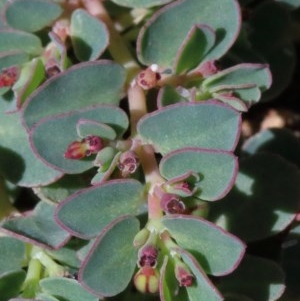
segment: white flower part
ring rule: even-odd
[[[152,64],[150,67],[150,69],[154,72],[158,72],[159,66],[156,64]]]

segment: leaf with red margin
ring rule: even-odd
[[[192,254],[197,260],[206,273],[217,276],[225,275],[230,273],[237,267],[244,255],[245,251],[245,245],[241,240],[212,223],[204,219],[182,215],[170,215],[162,218],[162,222],[171,235],[176,241],[178,245]]]

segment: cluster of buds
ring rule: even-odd
[[[13,66],[11,67],[2,69],[0,75],[0,88],[13,86],[16,81],[17,81],[20,74],[20,70],[17,66]]]
[[[92,154],[96,154],[97,153],[102,149],[104,144],[102,139],[98,136],[88,136],[79,141],[75,141],[70,144],[67,148],[66,152],[64,153],[64,157],[68,159],[74,159],[76,160],[81,159]]]
[[[142,88],[145,90],[148,90],[157,86],[158,81],[161,79],[161,76],[159,72],[158,71],[158,66],[156,65],[151,65],[151,66],[144,70],[139,73],[136,79],[137,84]]]
[[[118,169],[121,171],[122,177],[127,177],[135,172],[139,165],[139,159],[134,151],[130,150],[126,151],[127,152],[122,153],[119,159]]]

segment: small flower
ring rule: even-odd
[[[204,78],[206,78],[217,73],[219,70],[218,66],[216,61],[210,60],[212,61],[207,61],[202,63],[197,70]]]
[[[162,196],[160,204],[163,211],[169,214],[177,214],[184,213],[185,209],[185,205],[177,195],[172,194],[168,193],[164,193]]]
[[[180,286],[188,287],[192,285],[194,280],[194,276],[193,275],[189,269],[186,264],[179,260],[178,260],[175,265],[175,276],[178,281]]]
[[[146,244],[146,245],[142,247],[139,251],[138,256],[139,257],[138,264],[141,267],[149,266],[150,267],[155,267],[157,263],[157,261],[158,251],[156,247],[150,244]]]
[[[96,136],[86,136],[88,137],[84,138],[80,141],[75,141],[70,144],[64,154],[64,157],[68,159],[73,159],[77,160],[87,156],[89,156],[98,152],[103,148],[103,141],[100,137]]]
[[[134,284],[137,290],[142,293],[157,293],[159,290],[159,276],[160,278],[159,272],[155,269],[151,267],[147,266],[146,266],[144,267],[143,267],[138,271],[134,277]]]
[[[16,82],[19,76],[20,72],[19,68],[17,66],[13,66],[8,68],[3,68],[0,74],[0,88],[5,87],[9,87],[13,86],[15,82]]]
[[[119,168],[121,172],[123,177],[126,177],[130,175],[128,174],[133,174],[136,170],[139,165],[139,160],[137,156],[134,151],[130,150],[121,154],[120,159],[119,158],[120,163],[118,164],[118,168]]]
[[[153,88],[157,85],[157,83],[161,78],[160,74],[157,71],[157,66],[155,65],[153,65],[144,70],[139,73],[136,80],[138,85],[145,90],[147,90]]]

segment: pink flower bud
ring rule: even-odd
[[[103,147],[103,142],[101,138],[97,136],[86,136],[88,137],[84,138],[80,141],[75,141],[70,144],[64,154],[64,157],[68,159],[73,159],[77,160],[89,155],[94,154],[100,151]]]
[[[137,156],[134,151],[129,150],[121,154],[119,161],[118,168],[119,168],[121,172],[123,177],[127,177],[130,174],[134,173],[139,165],[139,160]]]
[[[138,256],[139,258],[138,263],[140,267],[144,267],[147,266],[151,267],[155,267],[157,263],[157,260],[158,252],[156,247],[152,245],[144,245],[139,251]]]
[[[151,67],[148,67],[148,68],[140,72],[137,77],[137,81],[136,79],[138,85],[145,90],[147,90],[153,88],[157,85],[158,79],[159,81],[161,77],[160,74],[154,71],[153,71]]]
[[[160,204],[163,211],[169,214],[177,214],[184,213],[185,209],[185,204],[181,201],[179,197],[173,194],[165,193],[162,196]]]
[[[134,278],[134,284],[137,290],[142,293],[157,293],[159,290],[159,272],[155,269],[151,267],[145,266],[140,269],[137,273]]]
[[[216,61],[210,60],[212,61],[207,61],[202,63],[199,67],[197,71],[205,78],[206,78],[212,75],[217,73],[219,70],[218,66],[217,65]]]
[[[194,276],[193,275],[190,271],[186,264],[180,261],[181,262],[177,262],[175,266],[175,276],[178,281],[180,286],[182,286],[187,287],[192,285],[194,280]]]
[[[13,66],[8,68],[3,68],[0,74],[0,88],[5,87],[11,87],[17,80],[19,76],[20,72],[19,68],[17,66]]]

